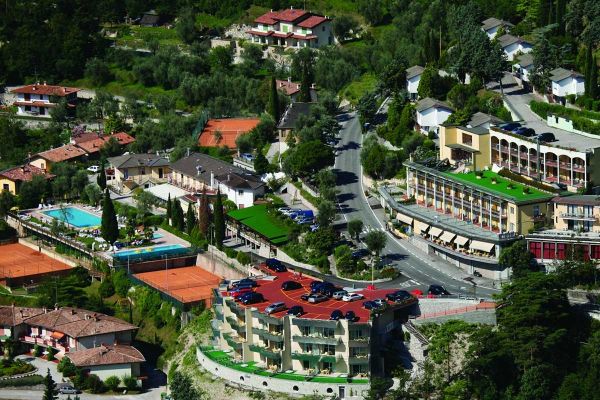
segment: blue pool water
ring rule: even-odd
[[[97,216],[87,212],[75,207],[67,207],[63,210],[56,210],[44,211],[43,214],[44,214],[76,227],[83,228],[101,225],[101,218]]]
[[[153,233],[153,239],[159,239],[164,237],[164,235],[159,233]]]
[[[156,246],[145,248],[125,250],[116,252],[113,257],[121,260],[125,260],[129,257],[130,258],[137,258],[146,259],[149,255],[153,258],[158,256],[167,254],[170,255],[175,255],[187,252],[187,248],[180,244],[174,244],[172,245]]]

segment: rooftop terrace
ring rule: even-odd
[[[230,211],[227,216],[237,221],[268,239],[272,244],[281,244],[288,241],[289,229],[284,223],[276,219],[276,217],[268,213],[267,205],[256,205],[251,207]]]

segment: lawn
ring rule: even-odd
[[[518,183],[502,177],[491,171],[482,171],[484,177],[478,178],[475,172],[463,173],[443,173],[447,176],[458,181],[484,190],[506,198],[506,197],[518,202],[546,199],[552,198],[553,195],[523,184]],[[523,193],[526,186],[529,190],[529,193]],[[496,178],[496,183],[493,183],[492,178]],[[507,187],[510,184],[512,188]]]
[[[340,93],[341,97],[346,98],[351,104],[356,105],[361,97],[366,93],[373,90],[377,84],[377,80],[376,76],[371,73],[366,73],[356,80],[350,83],[342,89]]]
[[[260,234],[265,237],[274,244],[278,244],[286,242],[288,240],[289,230],[285,225],[269,214],[266,205],[258,205],[250,207],[231,211],[229,211],[228,216]]]
[[[183,45],[175,29],[169,29],[164,27],[127,26],[120,29],[115,43],[120,46],[125,46],[133,48],[146,48],[148,42],[155,40],[161,45]]]

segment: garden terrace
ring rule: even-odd
[[[227,214],[228,218],[259,234],[271,243],[277,245],[285,244],[288,241],[289,229],[285,224],[269,213],[266,205],[257,205],[250,207],[231,211]]]

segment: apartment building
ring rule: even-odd
[[[573,195],[571,196],[559,197],[552,199],[553,217],[553,228],[539,230],[527,236],[528,247],[530,251],[540,263],[550,265],[557,261],[572,258],[587,260],[600,260],[600,197],[593,195]]]
[[[490,165],[490,140],[489,129],[481,126],[470,128],[468,127],[445,125],[440,126],[439,136],[440,158],[449,160],[451,164],[457,166],[461,165],[471,170],[481,170]]]
[[[247,32],[251,37],[252,43],[259,44],[281,46],[291,48],[300,48],[304,47],[317,48],[335,43],[332,20],[324,16],[315,14],[299,9],[290,8],[278,11],[271,11],[256,18],[254,22],[255,26]]]
[[[170,161],[165,157],[155,154],[124,154],[124,155],[108,158],[109,167],[114,173],[113,178],[108,183],[122,193],[129,193],[139,187],[148,188],[154,185],[166,182],[171,172]]]
[[[10,91],[17,96],[17,100],[13,103],[17,108],[17,115],[32,115],[50,118],[50,110],[57,105],[56,99],[64,99],[70,108],[75,108],[77,101],[77,92],[81,90],[77,88],[49,85],[45,81],[43,84],[37,83],[16,88]]]

